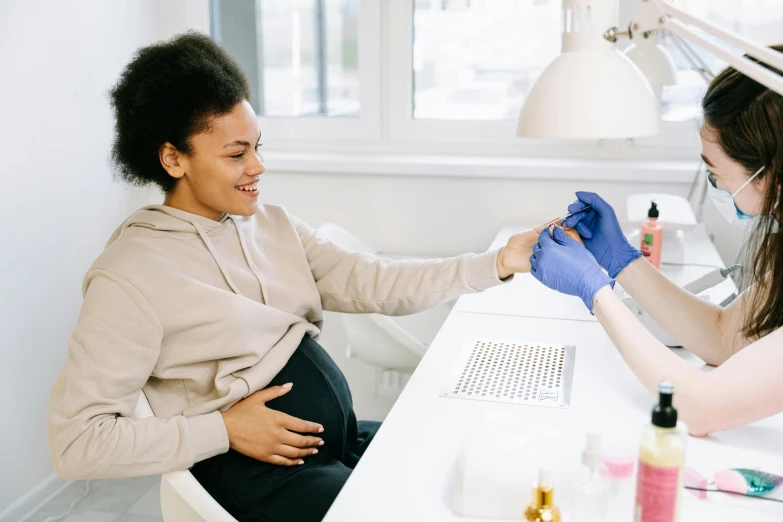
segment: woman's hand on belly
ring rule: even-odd
[[[289,383],[282,386],[271,387],[257,392],[236,404],[222,414],[231,448],[245,455],[270,464],[285,466],[294,466],[304,464],[302,458],[318,453],[317,447],[323,445],[323,440],[318,437],[301,435],[300,433],[322,433],[323,429],[322,425],[299,419],[267,407],[266,403],[284,395],[291,390],[293,384]]]

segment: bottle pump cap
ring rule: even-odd
[[[663,381],[658,385],[659,399],[659,403],[652,409],[652,424],[658,427],[667,428],[674,428],[677,424],[677,410],[673,407],[672,403],[674,391],[674,386],[667,381]]]
[[[592,469],[600,469],[603,465],[602,442],[601,432],[596,431],[588,432],[586,444],[582,454],[582,461],[585,466]]]
[[[648,217],[651,218],[658,218],[659,216],[659,211],[657,207],[657,203],[653,201],[652,200],[650,209],[648,211]]]

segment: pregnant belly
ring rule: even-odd
[[[268,407],[303,420],[319,423],[324,426],[324,432],[317,435],[324,439],[326,449],[338,460],[343,460],[348,440],[356,434],[356,424],[349,387],[341,371],[322,347],[307,334],[287,363],[268,386],[277,386],[290,382],[294,383],[292,390],[285,395],[268,403]]]

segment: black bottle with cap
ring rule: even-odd
[[[657,207],[657,202],[653,201],[652,200],[650,209],[648,211],[648,217],[651,218],[658,218],[659,216],[659,211]]]
[[[652,410],[652,425],[663,428],[672,428],[676,427],[678,414],[676,409],[673,404],[674,385],[665,381],[660,383],[658,387],[659,401]]]

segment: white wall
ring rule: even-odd
[[[382,251],[403,254],[453,255],[466,252],[484,251],[501,225],[508,222],[519,221],[537,222],[562,215],[566,206],[575,200],[575,190],[594,190],[617,206],[618,215],[624,216],[625,196],[637,192],[668,192],[687,196],[688,185],[646,182],[632,183],[460,178],[376,176],[275,172],[274,164],[268,164],[260,186],[263,200],[285,205],[289,211],[313,225],[326,221],[333,221],[351,230],[366,242]]]
[[[113,126],[106,93],[136,48],[154,40],[159,27],[155,25],[158,7],[154,1],[54,0],[4,0],[0,5],[0,112],[3,120],[0,130],[0,250],[0,351],[0,410],[3,420],[0,430],[0,513],[16,501],[24,508],[26,494],[44,493],[58,481],[47,481],[52,472],[48,451],[46,413],[49,389],[66,356],[67,342],[81,305],[81,279],[114,228],[134,209],[149,202],[149,193],[127,189],[113,180],[107,164]],[[18,509],[0,514],[0,519],[20,520]]]
[[[348,228],[368,244],[385,252],[400,254],[452,255],[472,251],[484,251],[500,225],[510,222],[537,222],[562,215],[566,206],[575,200],[575,190],[591,190],[597,192],[614,205],[621,220],[626,216],[625,203],[627,195],[643,192],[660,192],[688,196],[690,179],[679,183],[659,183],[652,177],[634,182],[624,182],[473,178],[464,178],[302,173],[276,171],[274,162],[268,162],[260,187],[263,201],[285,205],[289,211],[314,226],[329,220]],[[728,264],[735,259],[744,233],[730,227],[707,199],[704,217],[708,230],[714,234],[717,248]]]

